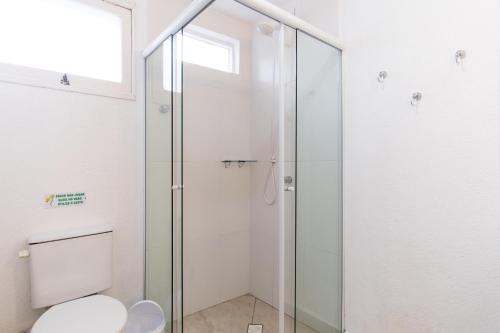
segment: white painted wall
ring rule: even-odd
[[[147,38],[148,42],[152,42],[188,5],[193,1],[190,0],[141,0],[145,2],[147,23],[146,27],[147,33]]]
[[[344,55],[345,179],[346,295],[346,327],[350,333],[483,332],[497,332],[500,326],[500,287],[499,186],[499,102],[500,22],[499,3],[495,0],[473,1],[464,0],[382,1],[349,0],[342,3],[343,34],[346,50]],[[459,49],[465,49],[468,54],[463,71],[455,64],[454,53]],[[410,106],[410,95],[416,91],[423,92],[423,101],[418,110]],[[384,90],[377,82],[376,77],[380,70],[387,70],[389,74]]]
[[[137,130],[135,102],[126,101],[9,84],[0,84],[0,101],[2,112],[0,151],[3,157],[1,178],[2,196],[0,207],[2,214],[0,252],[0,295],[0,332],[17,332],[29,328],[41,311],[31,311],[29,287],[28,259],[17,259],[17,252],[26,247],[26,241],[31,234],[54,229],[76,227],[84,225],[106,224],[114,226],[114,266],[113,287],[108,293],[129,304],[141,296],[140,253],[137,249],[140,245],[138,208],[136,138]],[[86,206],[60,209],[46,209],[43,204],[44,194],[67,191],[84,191],[87,195]]]
[[[340,33],[340,0],[306,0],[308,1],[300,0],[271,0],[269,1],[302,19],[310,23],[334,36],[338,36]]]
[[[143,163],[143,157],[140,153],[142,138],[141,129],[142,105],[136,101],[123,100],[12,84],[0,83],[0,107],[2,118],[0,122],[0,153],[3,157],[0,176],[2,221],[0,227],[0,331],[8,333],[27,331],[42,312],[31,310],[29,283],[28,259],[17,259],[17,252],[26,247],[27,238],[34,233],[55,229],[97,224],[106,224],[114,226],[114,238],[113,287],[105,293],[117,298],[129,306],[142,297],[143,258],[142,243],[142,179],[140,167]],[[145,1],[139,0],[135,9],[134,53],[137,71],[137,87],[142,83],[142,64],[140,53],[145,43],[146,10]],[[86,191],[87,203],[82,207],[55,209],[44,209],[43,200],[45,194],[66,191]],[[140,101],[142,91],[139,87],[137,94]]]

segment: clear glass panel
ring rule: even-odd
[[[284,112],[281,120],[283,133],[282,144],[283,148],[284,168],[281,182],[285,185],[283,196],[283,214],[284,264],[283,268],[284,270],[283,282],[284,292],[284,333],[294,333],[294,318],[295,294],[295,203],[296,199],[295,195],[296,177],[296,30],[284,26],[283,45],[283,57],[282,62],[284,98],[283,104]]]
[[[169,39],[147,59],[146,67],[146,243],[145,288],[146,298],[153,300],[162,306],[168,323],[166,333],[171,332],[172,310],[172,246],[172,153],[172,91],[165,88],[164,81],[172,81],[172,76],[165,77],[165,73],[172,73],[166,67],[171,67],[170,55],[172,48],[171,40]]]
[[[183,183],[184,185],[183,148],[184,135],[183,118],[184,113],[183,92],[183,64],[182,60],[183,54],[183,39],[182,32],[178,32],[173,38],[172,67],[173,80],[172,85],[174,89],[173,96],[173,179],[174,186],[173,195],[173,233],[174,237],[173,242],[173,293],[174,301],[173,306],[174,332],[179,333],[183,332],[183,304],[184,300],[183,277],[183,242],[184,194]]]
[[[1,2],[2,7],[0,11],[0,62],[10,64],[82,76],[115,82],[122,82],[122,34],[123,24],[120,16],[104,8],[115,7],[97,2],[92,6],[76,0],[12,0]]]
[[[317,332],[324,333],[341,332],[342,324],[342,235],[341,188],[341,91],[340,87],[341,69],[341,52],[299,31],[297,38],[297,181],[296,254],[296,332]]]

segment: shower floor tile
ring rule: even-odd
[[[263,324],[263,333],[278,333],[278,311],[274,308],[266,303],[250,295],[245,295],[225,302],[184,317],[184,333],[248,333],[248,324]],[[285,333],[293,333],[293,317],[285,316]],[[318,333],[318,332],[300,323],[297,323],[297,333]]]

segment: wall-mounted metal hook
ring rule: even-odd
[[[466,51],[464,50],[457,50],[455,54],[455,59],[456,63],[460,65],[463,64],[464,61],[467,55]]]
[[[422,99],[422,93],[418,92],[416,92],[412,94],[411,101],[411,105],[413,106],[417,106],[418,104]]]
[[[384,83],[386,79],[388,76],[388,75],[387,71],[380,71],[377,77],[378,82],[383,83]]]

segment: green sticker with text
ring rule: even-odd
[[[46,195],[44,200],[46,208],[51,208],[66,207],[77,206],[85,204],[86,200],[86,194],[83,192],[75,192],[73,193],[66,193],[50,194]]]

